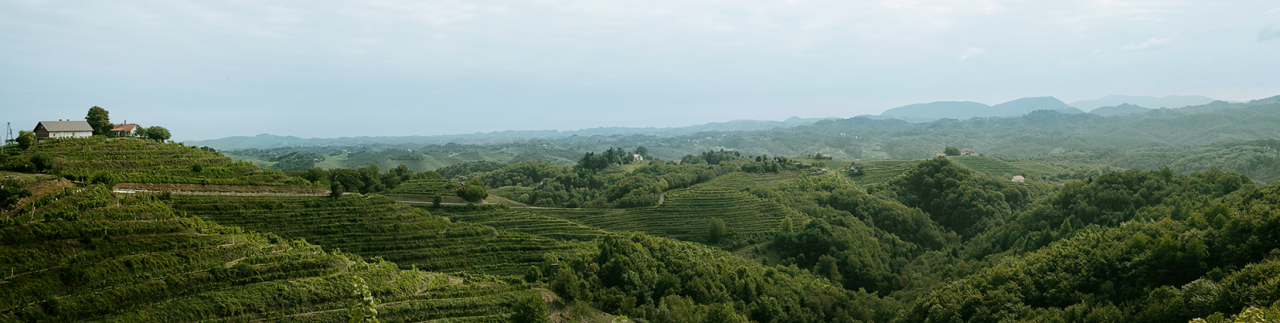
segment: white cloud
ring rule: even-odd
[[[1127,51],[1144,50],[1164,45],[1181,39],[1182,37],[1179,33],[1175,32],[1170,35],[1170,36],[1163,38],[1154,37],[1147,41],[1139,43],[1132,43],[1125,46],[1120,50]]]
[[[1280,8],[1279,8],[1268,11],[1265,16],[1267,17],[1268,26],[1263,28],[1260,32],[1257,39],[1260,42],[1272,39],[1280,38]]]
[[[960,61],[962,62],[971,60],[984,58],[988,56],[988,52],[983,49],[975,47],[970,47],[963,52],[960,57]]]

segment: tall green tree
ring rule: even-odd
[[[462,189],[458,190],[457,195],[465,200],[472,202],[477,202],[488,197],[488,193],[480,179],[478,177],[468,180]]]
[[[157,140],[162,142],[171,138],[170,132],[165,128],[158,126],[151,126],[153,127],[148,127],[145,134],[146,134],[147,139]]]
[[[944,154],[947,156],[957,156],[961,155],[960,149],[954,146],[947,146],[944,150]]]
[[[840,286],[843,286],[843,278],[838,268],[837,259],[829,255],[824,255],[820,257],[814,269],[814,273],[827,278],[833,283]]]
[[[101,107],[94,106],[89,109],[86,120],[93,129],[93,135],[106,135],[113,126],[110,122],[109,117],[109,112]]]
[[[30,131],[20,131],[16,141],[19,147],[20,148],[25,150],[35,144],[36,140],[35,134]]]
[[[709,243],[718,243],[722,238],[728,234],[728,231],[726,223],[723,220],[716,218],[709,220],[708,229],[708,234],[707,238]]]
[[[48,153],[44,152],[38,152],[31,156],[29,160],[30,162],[37,171],[44,171],[49,170],[53,168],[57,165],[57,161],[53,156]]]
[[[343,194],[345,190],[343,184],[339,181],[336,180],[331,182],[330,187],[330,197],[334,199],[340,198]]]

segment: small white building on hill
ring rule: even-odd
[[[93,128],[85,121],[66,121],[61,120],[57,121],[43,121],[39,122],[33,131],[37,137],[37,141],[41,141],[51,138],[84,138],[92,136],[93,132]]]

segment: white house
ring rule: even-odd
[[[1012,183],[1013,182],[1021,183],[1025,182],[1025,178],[1023,176],[1019,175],[1016,175],[1011,178]]]
[[[84,138],[92,136],[93,132],[93,128],[85,121],[66,121],[61,120],[57,121],[43,121],[39,122],[33,131],[36,136],[38,141],[42,141],[49,138]]]

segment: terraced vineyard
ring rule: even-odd
[[[908,170],[910,166],[903,164],[905,165],[891,166],[873,166],[869,165],[864,168],[865,175],[859,176],[854,176],[850,177],[851,180],[860,185],[871,185],[887,183],[889,181]]]
[[[602,236],[615,234],[603,230],[568,220],[566,218],[591,215],[615,214],[620,212],[616,210],[598,209],[571,210],[565,209],[504,209],[475,212],[448,212],[441,215],[447,215],[450,220],[487,225],[503,231],[518,232],[554,239],[580,241],[590,241]]]
[[[443,203],[466,203],[468,202],[456,196],[457,187],[455,183],[447,180],[414,180],[398,184],[396,188],[384,194],[386,196],[396,201],[401,201],[427,203],[433,202],[434,198],[440,196]]]
[[[524,194],[528,194],[533,191],[533,188],[529,187],[505,186],[488,190],[488,193],[492,196],[500,196],[506,199],[511,200],[518,200],[520,196]]]
[[[250,163],[234,161],[215,152],[174,144],[168,144],[131,138],[114,138],[93,137],[85,138],[46,140],[23,154],[47,153],[58,157],[57,171],[65,177],[82,180],[98,178],[104,182],[121,183],[215,184],[234,185],[306,185],[305,180],[290,177],[278,172],[261,170]]]
[[[271,233],[290,239],[305,239],[331,250],[340,250],[368,257],[380,257],[406,266],[413,265],[430,271],[484,273],[510,275],[521,274],[533,263],[541,263],[544,254],[568,254],[581,247],[581,243],[561,241],[518,232],[501,232],[489,226],[464,222],[453,223],[449,220],[409,206],[395,203],[389,198],[375,195],[338,199],[303,197],[242,197],[174,196],[174,207],[205,219],[254,231]]]
[[[0,282],[0,321],[71,321],[88,320],[118,322],[227,321],[345,321],[353,283],[363,281],[382,304],[378,309],[382,322],[414,322],[440,319],[475,322],[505,322],[508,309],[517,297],[531,292],[525,284],[484,275],[452,276],[418,270],[401,270],[396,264],[380,260],[367,261],[354,254],[322,251],[321,247],[302,240],[286,240],[276,235],[256,233],[184,216],[149,195],[114,195],[102,185],[74,191],[26,216],[0,218],[0,263],[5,274]]]
[[[709,221],[714,218],[723,219],[731,231],[741,235],[744,239],[762,241],[772,236],[782,219],[788,216],[801,216],[797,212],[778,204],[763,200],[735,189],[709,188],[694,188],[667,192],[665,203],[659,207],[627,209],[612,212],[556,212],[557,216],[590,226],[613,231],[638,231],[653,235],[674,238],[689,241],[705,241]]]
[[[1025,176],[1030,175],[1028,171],[1022,168],[995,158],[985,157],[950,157],[953,162],[986,174],[999,177],[1010,177],[1016,175],[1021,175]]]
[[[783,172],[775,174],[769,173],[751,173],[745,174],[752,182],[753,184],[760,185],[771,185],[794,180],[800,177],[800,172],[792,171],[787,172]],[[720,176],[724,178],[728,176]]]
[[[457,185],[447,180],[414,180],[401,183],[394,189],[387,193],[394,194],[440,196],[454,196],[457,189]]]
[[[722,189],[741,190],[756,186],[766,186],[794,180],[800,177],[801,172],[797,171],[788,171],[780,173],[732,173],[719,176],[705,183],[695,185],[699,189]]]

